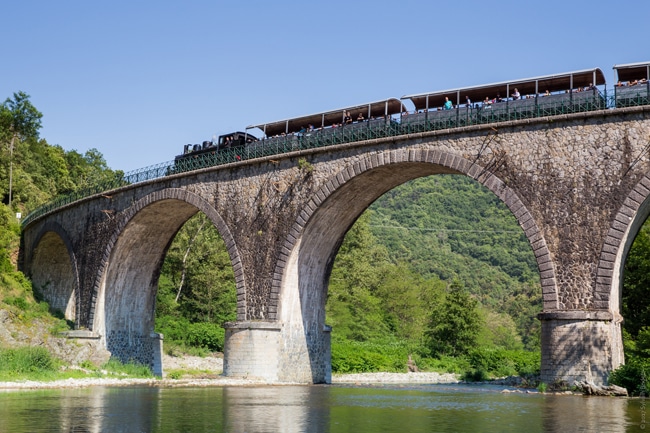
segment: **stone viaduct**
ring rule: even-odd
[[[41,216],[25,226],[21,266],[54,307],[63,310],[81,331],[94,335],[116,358],[140,360],[161,374],[161,337],[154,333],[154,304],[160,270],[168,246],[179,228],[195,213],[204,212],[225,240],[235,274],[237,293],[237,321],[226,325],[225,376],[258,377],[272,382],[325,383],[330,382],[330,328],[326,325],[325,306],[329,274],[338,249],[347,230],[374,200],[394,187],[418,177],[447,173],[468,175],[492,191],[510,208],[526,235],[537,260],[543,293],[542,330],[542,377],[544,381],[587,379],[603,383],[610,371],[624,362],[621,336],[620,291],[624,259],[635,236],[650,212],[650,108],[632,107],[414,134],[300,151],[173,175],[88,197]]]

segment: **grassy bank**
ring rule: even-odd
[[[78,366],[65,366],[62,361],[52,356],[48,350],[42,347],[21,347],[10,349],[0,349],[0,382],[32,381],[47,382],[56,380],[86,378],[90,377],[97,378],[152,378],[153,376],[149,368],[140,364],[132,363],[124,364],[115,360],[111,360],[101,366],[96,366],[89,362],[85,362]]]

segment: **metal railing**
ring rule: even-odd
[[[533,118],[599,110],[621,106],[650,105],[648,90],[636,93],[615,91],[598,91],[560,95],[546,98],[541,96],[525,100],[500,102],[489,106],[460,107],[455,109],[416,113],[405,117],[359,122],[337,128],[328,128],[256,141],[244,147],[225,149],[195,155],[189,154],[177,157],[174,161],[165,162],[129,172],[121,176],[86,187],[72,193],[61,196],[31,212],[22,222],[23,227],[44,214],[86,197],[121,187],[180,173],[252,159],[339,144],[439,130]]]

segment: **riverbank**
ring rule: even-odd
[[[126,378],[122,379],[116,378],[88,378],[59,380],[48,382],[29,381],[9,382],[0,382],[0,390],[50,389],[61,388],[83,388],[97,386],[146,386],[169,387],[197,387],[220,386],[241,386],[272,385],[264,380],[256,379],[230,378],[217,374],[204,378],[183,378],[177,379],[161,378]],[[451,383],[459,383],[458,377],[451,374],[429,373],[365,373],[361,374],[333,375],[331,384],[369,384],[426,383],[430,384]]]
[[[93,377],[57,380],[48,382],[32,381],[28,380],[12,382],[0,382],[0,390],[37,389],[68,388],[82,388],[96,386],[142,386],[175,387],[238,386],[269,385],[267,381],[261,379],[245,378],[233,378],[222,376],[223,366],[223,357],[219,354],[207,357],[185,356],[174,356],[164,355],[163,362],[165,374],[162,378],[111,378]],[[441,383],[459,383],[457,375],[446,373],[425,372],[411,373],[369,373],[332,375],[332,384],[345,384],[420,383],[436,384]]]

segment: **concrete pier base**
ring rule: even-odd
[[[541,340],[541,381],[548,384],[564,382],[570,385],[576,380],[581,381],[591,381],[597,384],[606,384],[610,372],[624,363],[620,321],[615,319],[613,314],[608,311],[554,311],[541,313],[537,316],[541,322],[542,329]]]
[[[281,325],[274,322],[247,321],[245,322],[229,322],[225,324],[224,360],[223,375],[230,377],[263,379],[272,382],[278,382],[278,368]]]
[[[331,383],[331,347],[330,336],[331,328],[327,326],[323,327],[317,332],[305,332],[303,326],[283,324],[275,322],[247,321],[245,322],[230,322],[225,324],[224,363],[224,375],[230,377],[263,379],[271,383]]]

